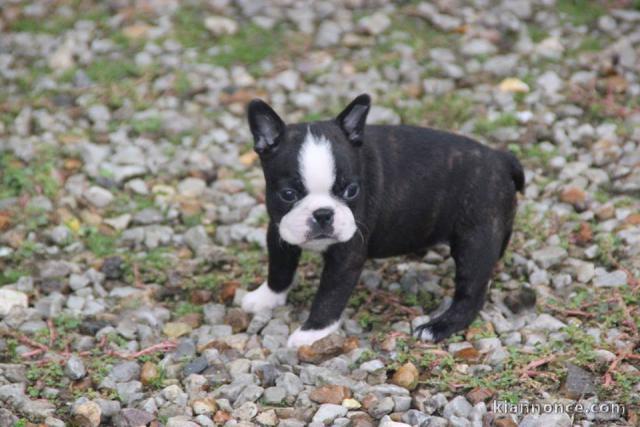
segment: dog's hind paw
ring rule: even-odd
[[[460,329],[453,328],[448,322],[437,319],[431,321],[420,325],[415,328],[412,335],[418,339],[426,341],[438,342],[451,336],[455,331]]]
[[[414,337],[421,340],[426,341],[434,341],[434,338],[433,333],[427,323],[417,326],[413,332]]]

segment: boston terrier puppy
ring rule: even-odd
[[[308,319],[287,339],[290,347],[308,345],[339,329],[341,315],[368,259],[388,257],[417,252],[437,243],[449,243],[456,267],[455,292],[452,304],[443,314],[416,328],[414,336],[426,340],[439,341],[468,326],[482,307],[493,270],[508,244],[516,211],[516,192],[523,192],[524,176],[521,164],[511,153],[492,149],[464,136],[434,129],[403,125],[365,125],[371,101],[367,94],[355,98],[335,119],[287,125],[266,102],[256,99],[248,105],[248,122],[266,179],[266,205],[270,220],[267,233],[267,244],[269,256],[267,281],[242,299],[242,308],[249,313],[284,305],[303,249],[322,252],[324,260],[324,268]]]

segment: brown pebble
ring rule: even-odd
[[[202,323],[202,314],[200,313],[189,313],[175,320],[184,323],[190,326],[195,329],[199,327]]]
[[[141,371],[141,382],[145,385],[150,384],[157,379],[159,375],[159,371],[157,367],[153,362],[148,361],[143,364]]]
[[[496,420],[495,419],[494,426],[497,427],[517,427],[517,424],[510,418],[500,418]]]
[[[347,353],[360,347],[359,339],[357,337],[353,336],[352,337],[348,337],[345,341],[342,347],[343,347],[343,353]]]
[[[351,397],[351,391],[348,387],[339,385],[324,385],[314,389],[309,395],[309,399],[313,401],[321,404],[328,403],[337,404],[337,405],[341,404],[343,400]]]
[[[480,402],[484,402],[493,396],[494,392],[487,388],[477,387],[470,391],[466,394],[466,398],[474,405]]]
[[[222,288],[220,292],[220,298],[221,302],[226,303],[232,301],[235,295],[237,289],[240,285],[240,283],[236,281],[230,281],[222,284]]]
[[[231,415],[227,412],[220,410],[218,410],[215,415],[214,414],[213,420],[217,425],[221,425],[232,419]]]
[[[344,353],[345,338],[336,334],[332,334],[315,342],[311,345],[305,345],[298,348],[298,357],[301,362],[317,364]]]
[[[213,294],[210,290],[202,289],[196,289],[191,292],[190,299],[191,303],[200,305],[205,304],[209,302],[213,299]]]
[[[580,211],[586,208],[585,200],[586,202],[586,194],[584,190],[576,186],[571,185],[564,188],[560,196],[560,200],[565,203],[573,205],[576,210]]]
[[[249,324],[249,318],[248,314],[239,308],[230,308],[227,313],[224,320],[226,324],[231,325],[233,333],[245,332]]]
[[[413,363],[407,362],[399,368],[394,374],[391,381],[392,383],[405,388],[409,390],[413,390],[417,386],[419,377],[419,373],[417,369]]]
[[[371,394],[368,394],[363,398],[361,402],[364,409],[368,410],[374,406],[378,401],[379,400],[376,396],[376,395],[369,393]]]
[[[364,414],[358,414],[352,417],[351,418],[351,424],[349,424],[353,427],[373,427],[378,424],[373,422],[375,421],[367,414],[362,413]]]
[[[71,386],[71,390],[76,391],[83,391],[87,390],[92,387],[92,381],[90,376],[85,376],[85,377],[79,380],[72,383]]]
[[[479,359],[480,355],[478,351],[475,348],[471,347],[467,347],[469,348],[464,348],[454,353],[455,358],[467,361],[475,361]]]

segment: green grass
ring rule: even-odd
[[[26,375],[27,379],[33,383],[37,383],[41,387],[60,387],[66,382],[64,372],[62,367],[58,362],[50,361],[42,366],[33,365],[28,368]],[[27,388],[28,393],[32,398],[36,398],[40,396],[42,389],[32,385]]]
[[[531,24],[527,27],[529,35],[531,39],[534,43],[538,43],[549,37],[548,31],[542,27],[536,24]]]
[[[578,49],[580,51],[591,51],[589,52],[599,51],[603,49],[603,39],[588,35],[583,38]]]
[[[327,119],[327,118],[331,116],[327,113],[325,113],[314,111],[306,113],[302,118],[301,121],[304,122],[308,122],[319,121]]]
[[[193,214],[195,215],[183,216],[182,218],[182,222],[185,227],[190,228],[201,224],[202,222],[202,215],[200,214]]]
[[[203,312],[202,306],[194,304],[187,302],[180,302],[176,307],[174,311],[175,317],[180,317],[189,314],[195,313],[199,314]]]
[[[167,273],[173,264],[173,260],[169,249],[165,247],[159,247],[148,251],[144,254],[140,255],[135,255],[127,259],[125,271],[125,281],[128,283],[134,283],[135,277],[133,269],[133,264],[137,265],[140,278],[143,283],[157,283],[162,284],[167,281]]]
[[[51,75],[51,70],[46,66],[34,65],[18,75],[16,79],[16,83],[20,91],[25,97],[28,100],[36,104],[41,101],[43,91],[39,89],[33,89],[37,82],[40,78]]]
[[[22,270],[17,269],[9,267],[0,272],[0,287],[5,285],[10,284],[17,282],[22,276],[28,275],[28,273]]]
[[[182,72],[183,71],[178,71],[175,78],[174,85],[175,90],[178,95],[182,97],[186,96],[192,89],[190,81],[186,73]]]
[[[474,129],[475,132],[482,135],[486,135],[491,133],[500,128],[517,126],[518,122],[516,116],[511,113],[503,113],[495,119],[491,120],[487,118],[482,118],[476,121]]]
[[[48,16],[44,19],[24,16],[10,23],[9,29],[14,32],[42,33],[54,35],[59,35],[73,28],[76,22],[82,20],[89,20],[100,24],[111,16],[109,12],[106,8],[94,7],[90,10],[81,10],[75,5],[72,16],[63,16],[55,14]]]
[[[117,238],[103,233],[98,230],[94,227],[87,227],[82,229],[80,233],[88,249],[96,256],[102,258],[112,254],[115,252],[117,244]]]
[[[270,30],[266,30],[253,24],[241,25],[239,32],[233,35],[225,36],[215,40],[210,40],[210,47],[215,46],[221,48],[221,52],[210,58],[210,62],[223,67],[227,67],[237,64],[241,64],[250,67],[250,70],[255,70],[255,66],[261,61],[281,52],[283,44],[283,38],[282,31],[277,29]]]
[[[124,79],[139,77],[141,73],[137,66],[130,59],[99,59],[94,61],[87,67],[86,72],[91,80],[98,84],[108,84],[119,83]]]
[[[518,232],[523,233],[526,240],[533,239],[541,242],[546,240],[547,231],[542,220],[538,219],[538,214],[531,205],[525,205],[519,209],[518,214],[515,219],[514,229]]]
[[[532,144],[524,146],[516,144],[509,144],[508,149],[521,159],[526,159],[528,165],[533,165],[541,167],[545,167],[552,158],[558,155],[558,152],[555,148],[551,150],[545,150],[538,144]]]
[[[0,199],[14,197],[18,197],[27,194],[32,196],[43,194],[50,198],[54,198],[57,194],[60,186],[53,174],[54,170],[54,161],[51,153],[46,150],[41,150],[36,156],[33,161],[28,164],[24,163],[12,155],[7,153],[0,153]]]
[[[82,321],[76,317],[69,314],[61,314],[55,318],[54,323],[57,329],[58,329],[58,333],[63,335],[67,333],[70,333],[74,331],[81,325]]]
[[[390,27],[385,33],[390,35],[396,32],[407,34],[406,39],[402,39],[400,43],[407,44],[413,48],[418,62],[422,65],[431,65],[429,54],[430,49],[437,47],[447,47],[456,39],[456,35],[438,30],[425,20],[414,16],[402,15],[392,17],[392,22]],[[386,65],[397,66],[401,63],[401,57],[395,48],[395,44],[399,42],[392,37],[388,36],[378,40],[371,48],[371,53],[366,55],[366,59],[357,59],[355,65],[358,70],[363,72],[372,67],[378,67]]]
[[[599,250],[597,257],[598,261],[603,265],[610,268],[615,266],[618,258],[617,253],[621,247],[621,242],[620,238],[612,234],[606,233],[596,235],[595,240],[598,246]]]
[[[417,125],[424,125],[436,128],[454,130],[472,117],[473,113],[473,106],[472,101],[467,97],[454,92],[437,97],[425,97],[420,105],[416,107],[395,110],[400,115],[402,123]]]
[[[139,134],[154,133],[158,133],[162,128],[162,121],[160,117],[156,116],[152,116],[144,119],[138,120],[134,120],[132,123],[132,129]]]
[[[282,29],[278,27],[267,30],[249,22],[240,23],[237,34],[216,37],[209,32],[204,25],[204,17],[201,10],[186,6],[179,9],[174,16],[174,34],[177,41],[186,48],[192,48],[198,50],[201,55],[202,60],[224,67],[240,64],[253,68],[261,61],[282,52],[284,46]],[[219,48],[220,52],[214,56],[204,53],[211,48]]]
[[[558,11],[565,15],[568,20],[575,25],[588,25],[592,24],[601,16],[606,12],[605,8],[597,1],[591,0],[557,0],[556,7]]]
[[[246,286],[254,282],[256,277],[261,275],[266,272],[266,254],[263,250],[256,248],[245,248],[247,247],[235,249],[232,253],[233,257],[236,258],[239,269],[236,273],[235,279],[240,281],[243,286]]]
[[[174,28],[176,40],[186,48],[201,48],[207,46],[211,47],[213,37],[209,32],[204,25],[204,16],[200,11],[191,7],[182,7],[174,14]]]

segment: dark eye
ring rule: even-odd
[[[343,198],[346,200],[352,200],[356,198],[358,196],[359,192],[359,185],[356,183],[350,183],[345,189],[343,194]]]
[[[285,189],[279,191],[279,197],[284,201],[288,203],[290,203],[296,201],[298,197],[296,190],[289,188],[285,188]]]

